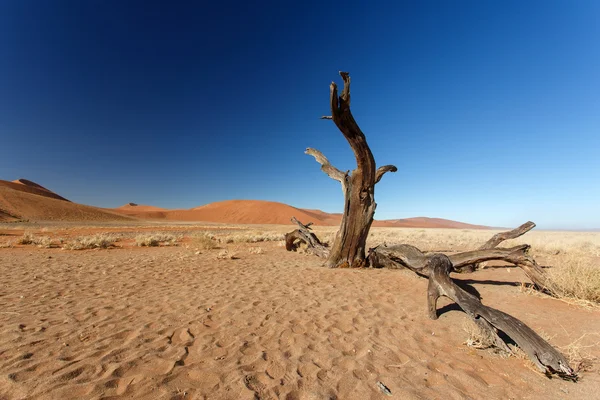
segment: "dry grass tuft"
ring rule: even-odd
[[[463,325],[463,329],[468,335],[468,337],[464,344],[471,348],[480,349],[486,349],[491,348],[495,346],[494,339],[490,337],[488,333],[483,331],[475,322],[471,321],[466,321]]]
[[[219,259],[225,260],[228,259],[232,260],[239,259],[235,253],[230,252],[227,250],[223,250],[219,252],[216,258]]]
[[[250,254],[262,254],[266,253],[264,251],[261,247],[250,247],[248,251],[249,251]]]
[[[209,250],[213,249],[218,248],[218,244],[216,239],[214,235],[210,233],[206,232],[201,232],[193,234],[191,238],[193,246],[202,250]]]
[[[284,240],[284,234],[279,232],[252,231],[248,232],[242,232],[231,234],[221,238],[225,243],[254,243],[270,241],[277,241]]]
[[[143,234],[135,236],[135,242],[137,246],[144,247],[156,247],[161,245],[169,246],[176,245],[177,241],[177,237],[173,234],[161,233],[151,233],[147,234]]]
[[[36,236],[29,232],[25,232],[21,238],[17,239],[16,243],[22,245],[35,245],[41,248],[51,248],[53,244],[51,238],[47,236]]]
[[[592,355],[588,350],[600,346],[600,340],[594,343],[588,344],[584,344],[584,342],[589,342],[588,338],[595,335],[597,339],[600,339],[600,333],[586,333],[568,345],[560,348],[561,352],[566,356],[572,368],[574,368],[576,372],[582,372],[591,371],[598,360],[598,358]]]
[[[584,302],[600,303],[600,266],[592,264],[589,260],[585,260],[575,256],[570,256],[566,257],[561,257],[561,262],[555,267],[547,269],[547,273],[553,285],[553,292],[557,297],[567,299],[572,299],[578,302],[586,303]]]
[[[72,250],[97,249],[95,248],[104,249],[116,246],[113,244],[121,239],[119,236],[110,234],[98,234],[90,236],[83,236],[75,239],[75,240],[63,244],[63,249]]]
[[[17,239],[16,243],[20,245],[26,245],[33,244],[34,240],[34,236],[33,234],[29,232],[25,232],[21,238]]]
[[[0,243],[0,248],[13,248],[14,246],[13,242],[11,241],[7,242],[4,242]]]

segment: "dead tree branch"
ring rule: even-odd
[[[397,167],[393,165],[384,165],[386,166],[379,167],[376,172],[375,180],[375,184],[378,183],[386,172],[397,172]]]
[[[528,356],[540,371],[548,374],[555,373],[576,380],[576,374],[561,353],[559,352],[521,321],[499,310],[483,305],[479,299],[456,285],[449,275],[453,268],[451,260],[448,256],[439,253],[429,257],[426,269],[429,273],[428,300],[429,315],[431,319],[437,319],[437,301],[440,296],[446,296],[458,304],[494,341],[498,347],[507,351],[508,347],[498,335],[499,330],[503,332],[513,340]]]
[[[506,240],[513,239],[519,237],[528,232],[536,226],[532,221],[529,221],[512,230],[498,233],[491,238],[485,243],[478,248],[481,250],[492,249],[497,247],[500,243]],[[459,272],[472,272],[482,267],[482,262],[478,262],[473,264],[466,264],[461,267]],[[456,264],[454,268],[457,268]]]
[[[285,234],[285,238],[286,250],[291,251],[296,251],[299,246],[300,242],[306,243],[308,247],[307,248],[309,252],[320,257],[327,257],[329,254],[329,249],[326,244],[322,243],[314,233],[312,232],[310,227],[313,223],[303,224],[294,217],[291,218],[292,222],[296,223],[299,227],[299,228],[289,233]]]

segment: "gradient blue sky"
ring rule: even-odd
[[[173,208],[187,208],[225,199],[264,199],[333,212],[342,210],[342,194],[338,183],[323,175],[314,159],[302,153],[307,146],[319,149],[340,169],[352,169],[355,163],[350,148],[332,122],[318,119],[328,112],[329,82],[339,81],[338,70],[352,73],[352,112],[366,135],[378,164],[396,164],[400,172],[386,175],[376,187],[377,219],[430,216],[496,226],[514,226],[531,219],[541,228],[600,229],[600,1],[526,1],[312,2],[254,2],[46,1],[0,1],[0,179],[29,178],[76,202],[112,208],[130,202]]]

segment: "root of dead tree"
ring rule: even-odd
[[[521,321],[505,313],[482,304],[480,300],[457,286],[449,276],[450,272],[473,272],[482,261],[502,260],[521,268],[532,282],[535,289],[553,294],[551,285],[544,271],[528,253],[530,245],[521,245],[510,248],[496,248],[502,241],[520,236],[532,229],[535,225],[531,221],[513,230],[497,234],[477,250],[447,255],[439,253],[424,253],[414,246],[406,244],[388,246],[384,245],[369,249],[367,258],[368,266],[373,268],[408,269],[429,280],[427,299],[430,318],[437,319],[436,303],[439,296],[445,296],[457,303],[492,340],[496,347],[507,352],[511,351],[502,337],[508,337],[524,351],[539,370],[549,375],[555,373],[562,377],[575,380],[577,376],[564,357],[554,348]],[[322,243],[310,228],[310,223],[306,225],[292,217],[299,228],[285,235],[287,250],[295,250],[302,242],[307,244],[307,251],[323,258],[328,258],[330,250],[326,244]]]

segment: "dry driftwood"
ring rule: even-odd
[[[436,303],[438,298],[443,295],[452,299],[490,336],[499,348],[510,351],[498,332],[502,331],[518,344],[528,355],[540,370],[549,373],[555,372],[568,377],[577,377],[564,358],[564,357],[522,322],[502,312],[483,305],[478,299],[457,286],[449,276],[450,272],[465,270],[473,271],[480,262],[492,260],[504,260],[522,268],[539,290],[549,288],[543,271],[527,253],[529,246],[525,245],[504,249],[495,247],[502,241],[519,236],[533,228],[535,224],[529,222],[514,230],[497,234],[477,250],[448,256],[441,254],[425,254],[412,245],[381,246],[369,250],[368,258],[366,254],[366,241],[375,213],[374,187],[386,172],[396,172],[396,166],[388,165],[376,168],[375,160],[363,134],[350,111],[350,78],[348,73],[340,72],[344,85],[340,97],[335,83],[330,84],[330,98],[331,116],[321,117],[333,121],[349,143],[355,156],[357,165],[356,170],[344,172],[334,167],[320,151],[308,147],[305,153],[314,157],[326,174],[341,183],[344,196],[344,210],[341,224],[331,248],[320,241],[310,228],[310,224],[305,225],[293,218],[299,228],[285,235],[286,250],[296,250],[299,242],[306,242],[309,252],[327,259],[325,265],[332,267],[366,267],[407,268],[429,279],[428,300],[430,317],[437,318]]]
[[[386,172],[396,172],[397,168],[392,165],[387,165],[377,168],[373,155],[366,141],[365,136],[356,122],[350,110],[350,75],[346,72],[339,72],[344,82],[342,93],[338,96],[337,86],[333,81],[330,86],[330,100],[331,116],[326,116],[321,118],[332,120],[347,140],[356,158],[357,167],[352,171],[343,172],[331,165],[326,157],[316,149],[308,148],[305,153],[313,156],[317,162],[321,164],[321,170],[333,179],[337,180],[341,183],[344,196],[344,210],[341,224],[327,257],[326,265],[333,268],[340,267],[366,267],[366,241],[374,216],[376,205],[374,198],[374,187]]]
[[[540,371],[548,374],[555,373],[574,379],[576,374],[561,353],[554,348],[521,321],[499,310],[483,305],[479,299],[456,285],[449,275],[453,268],[452,261],[448,256],[438,253],[428,258],[427,264],[422,270],[429,273],[428,300],[429,318],[437,319],[437,301],[440,296],[446,296],[458,304],[494,341],[497,347],[510,351],[508,347],[498,334],[500,330],[513,340],[528,356]]]
[[[463,266],[491,260],[502,260],[513,263],[524,270],[534,283],[545,280],[545,274],[527,253],[530,245],[521,245],[506,249],[500,248],[483,249],[449,255],[437,253],[424,253],[414,246],[406,244],[390,246],[381,246],[369,249],[368,262],[370,267],[397,269],[406,268],[421,276],[429,279],[428,296],[428,304],[429,314],[432,319],[437,319],[436,301],[442,295],[448,297],[457,303],[491,339],[496,347],[508,352],[512,352],[497,331],[501,331],[516,343],[528,356],[540,371],[548,374],[555,373],[570,379],[576,379],[576,374],[561,354],[521,321],[501,311],[483,305],[479,299],[456,285],[448,274]],[[293,221],[299,225],[299,229],[286,235],[286,248],[294,246],[295,239],[304,241],[310,249],[315,249],[314,254],[324,257],[328,257],[328,250],[310,230],[309,224],[305,226],[294,218]]]
[[[529,221],[512,230],[498,233],[491,238],[485,243],[479,247],[479,250],[486,250],[495,248],[501,243],[506,240],[513,239],[521,236],[526,233],[532,229],[537,225],[531,221]],[[472,272],[482,267],[482,263],[478,262],[478,263],[463,265],[459,270],[455,264],[455,268],[459,272]]]
[[[301,241],[308,245],[307,251],[320,257],[327,257],[329,250],[326,244],[323,244],[313,232],[311,232],[311,223],[304,225],[294,217],[291,218],[292,222],[296,223],[299,227],[299,228],[289,233],[285,233],[285,240],[286,250],[291,251],[296,251]]]

